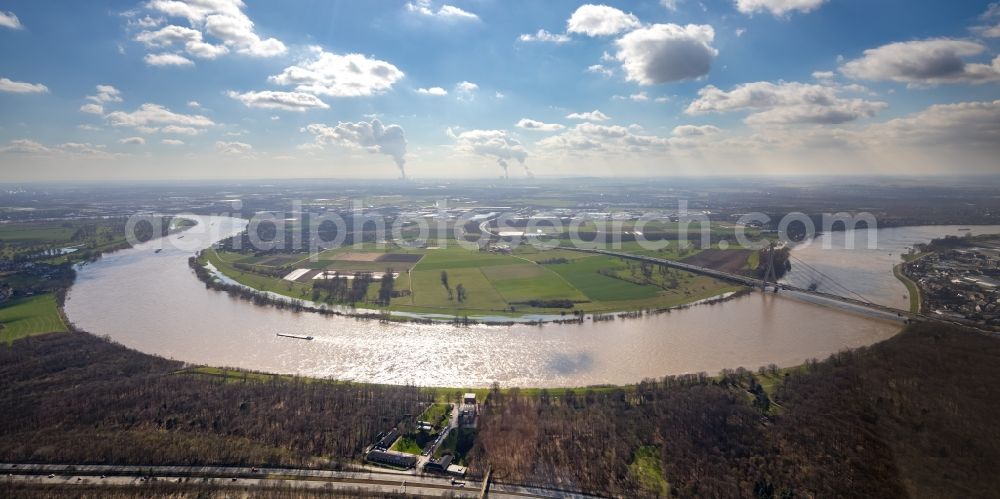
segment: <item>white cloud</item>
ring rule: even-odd
[[[165,145],[176,146],[185,145],[184,141],[176,139],[162,139],[160,142]]]
[[[119,142],[126,145],[145,145],[146,142],[144,138],[136,136],[132,137],[121,139]]]
[[[159,129],[158,131],[168,134],[193,136],[202,133],[204,130],[188,126],[168,125]]]
[[[665,103],[669,101],[670,99],[667,97],[662,97],[662,96],[654,99],[654,102],[659,103]]]
[[[201,106],[201,104],[197,101],[193,101],[193,100],[187,102],[187,106],[193,108],[200,108]]]
[[[418,93],[426,95],[439,96],[446,96],[448,93],[448,91],[440,87],[432,87],[428,88],[418,88],[417,91]]]
[[[835,76],[835,73],[831,71],[815,71],[811,74],[813,78],[821,81],[826,81],[833,80]]]
[[[737,28],[734,33],[738,37],[742,37],[747,31],[747,29],[745,28]]]
[[[189,66],[193,65],[193,62],[181,55],[172,53],[165,53],[161,54],[147,54],[144,59],[146,63],[151,66]]]
[[[547,123],[527,118],[523,118],[517,122],[515,126],[522,129],[542,131],[549,132],[561,130],[565,128],[563,124]]]
[[[535,143],[537,147],[547,152],[569,153],[575,155],[580,155],[586,153],[596,153],[608,155],[624,155],[633,153],[656,152],[661,152],[669,148],[669,139],[662,137],[637,133],[642,128],[635,126],[626,127],[614,125],[602,125],[591,123],[581,123],[566,132],[542,139]]]
[[[673,128],[672,135],[679,137],[691,137],[713,135],[721,132],[720,128],[710,125],[683,125]]]
[[[846,98],[839,96],[846,88],[826,85],[791,82],[756,82],[738,85],[728,92],[710,85],[699,90],[698,97],[687,108],[686,113],[693,115],[715,112],[720,113],[746,111],[750,112],[745,121],[749,124],[788,124],[792,123],[837,124],[873,116],[888,106],[884,103],[854,98]]]
[[[19,93],[48,93],[48,89],[45,85],[14,81],[6,78],[0,78],[0,92]]]
[[[201,115],[187,115],[173,112],[159,104],[145,103],[132,113],[117,111],[109,114],[105,117],[112,126],[121,127],[146,127],[162,125],[174,125],[182,127],[202,128],[215,125],[210,119]]]
[[[562,44],[570,41],[571,39],[567,34],[561,33],[557,34],[551,33],[543,29],[539,29],[536,33],[532,34],[531,33],[523,34],[518,37],[518,40],[522,42],[545,42],[558,44]]]
[[[598,110],[596,110],[589,112],[577,112],[569,114],[565,117],[569,119],[591,121],[606,121],[610,119],[610,117]]]
[[[89,124],[79,124],[81,125],[77,125],[77,128],[81,130],[96,132],[99,131],[103,131],[103,128]]]
[[[1000,19],[1000,2],[994,2],[989,5],[984,13],[980,17],[981,20],[989,22],[993,22]],[[988,38],[995,38],[1000,37],[1000,23],[990,26],[979,26],[972,29],[981,35]]]
[[[458,83],[457,83],[455,87],[457,92],[466,93],[470,93],[476,91],[479,87],[479,85],[475,83],[467,81],[463,81]]]
[[[9,142],[7,146],[0,148],[0,152],[18,154],[33,154],[46,153],[51,152],[49,148],[36,141],[28,139],[14,139]]]
[[[386,91],[404,76],[403,72],[390,63],[375,59],[371,59],[361,54],[350,54],[342,55],[327,52],[317,47],[312,48],[313,55],[311,59],[286,68],[280,74],[271,76],[269,80],[280,85],[294,86],[297,91],[334,97],[351,97],[368,96]]]
[[[109,85],[96,85],[97,94],[95,95],[85,97],[90,101],[101,104],[112,102],[122,102],[121,92],[113,86]]]
[[[714,39],[714,29],[708,25],[693,25],[681,26],[674,24],[655,24],[646,28],[637,29],[625,35],[615,42],[619,48],[615,58],[621,62],[627,80],[636,82],[642,85],[648,85],[699,78],[707,74],[718,51],[710,45]]]
[[[495,91],[494,97],[497,99],[503,99],[506,97],[505,94],[499,91]]]
[[[228,96],[241,102],[248,107],[264,109],[276,109],[290,111],[304,111],[310,109],[329,109],[328,105],[314,95],[300,92],[266,91],[253,91],[242,93],[231,91],[227,92]]]
[[[677,11],[678,3],[682,0],[660,0],[660,4],[669,10],[673,11]]]
[[[405,168],[407,145],[404,131],[399,125],[393,124],[385,126],[377,118],[369,122],[346,123],[340,122],[335,128],[322,124],[310,124],[302,130],[315,135],[315,143],[320,146],[327,144],[344,145],[364,149],[372,153],[379,153],[391,156],[403,178],[406,178]]]
[[[423,17],[448,22],[471,21],[480,21],[477,15],[452,5],[443,4],[435,11],[432,7],[430,0],[415,0],[406,4],[407,11]]]
[[[608,68],[603,65],[599,64],[589,65],[586,71],[590,73],[600,74],[605,77],[609,77],[613,75],[613,71],[609,68]]]
[[[253,148],[250,144],[239,142],[216,141],[215,145],[217,150],[225,154],[234,155],[238,155],[251,152]]]
[[[497,163],[504,171],[504,175],[508,176],[509,160],[515,160],[524,166],[528,155],[522,144],[505,130],[468,130],[457,134],[449,127],[446,134],[454,141],[456,150],[496,159]],[[525,166],[526,170],[530,176],[530,170]]]
[[[24,29],[18,18],[13,12],[9,12],[0,11],[0,27],[4,27],[12,29]]]
[[[79,111],[90,114],[103,115],[104,111],[103,107],[99,104],[92,103],[88,103],[80,107]]]
[[[636,16],[606,5],[585,4],[578,8],[567,21],[567,32],[584,34],[591,37],[613,35],[637,27],[641,24]]]
[[[849,61],[841,66],[840,71],[850,78],[877,81],[893,81],[916,85],[933,85],[953,83],[982,83],[1000,81],[1000,57],[995,58],[991,65],[966,62],[965,58],[983,53],[986,49],[985,45],[970,41],[947,39],[931,39],[925,40],[893,43],[866,50],[861,58]]]
[[[631,94],[629,97],[630,100],[637,102],[645,102],[649,100],[649,98],[646,92],[640,92],[635,94]]]
[[[806,13],[816,9],[828,0],[735,0],[735,4],[738,11],[745,14],[752,14],[757,12],[768,11],[773,15],[780,17],[795,11]]]
[[[214,58],[233,50],[238,53],[255,57],[271,57],[286,54],[288,49],[281,41],[274,38],[263,39],[256,33],[254,24],[243,11],[245,5],[242,0],[194,0],[190,1],[170,0],[151,0],[146,4],[147,8],[174,18],[186,18],[190,28],[172,25],[155,32],[145,31],[137,35],[136,39],[151,46],[164,47],[183,43],[186,51],[192,56],[206,58]],[[216,38],[220,43],[214,44],[204,41],[205,34]]]
[[[1000,100],[979,102],[965,102],[954,104],[938,104],[916,113],[871,126],[865,135],[877,146],[886,141],[925,148],[947,148],[951,150],[970,148],[984,149],[992,154],[994,159],[1000,156]]]

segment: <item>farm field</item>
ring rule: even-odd
[[[458,316],[477,315],[561,314],[571,312],[611,312],[672,307],[718,295],[738,288],[710,278],[674,270],[653,272],[615,257],[588,254],[561,249],[546,250],[523,245],[512,252],[492,252],[469,250],[453,242],[441,248],[405,249],[395,247],[377,248],[373,245],[347,247],[322,252],[315,262],[301,255],[270,255],[257,257],[243,254],[211,251],[206,256],[221,271],[242,284],[296,298],[325,300],[326,294],[314,292],[313,272],[292,282],[281,278],[296,269],[333,270],[349,275],[355,272],[382,272],[389,268],[398,273],[393,287],[396,292],[388,307],[375,306],[379,286],[377,281],[371,284],[363,302],[355,303],[360,307]],[[676,246],[655,253],[658,257],[676,259],[697,254],[697,250],[677,251]],[[637,243],[623,243],[623,250],[638,253],[640,249]],[[273,262],[293,262],[282,266],[269,266]],[[734,259],[747,259],[742,255],[733,255]]]
[[[4,305],[0,310],[0,343],[8,344],[18,339],[33,335],[54,332],[64,332],[68,330],[60,317],[54,297],[50,294],[46,294],[20,299]]]

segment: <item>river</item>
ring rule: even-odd
[[[217,240],[241,230],[245,222],[223,217],[199,217],[199,224],[185,232],[104,256],[101,260],[83,266],[64,306],[69,319],[82,329],[144,352],[193,363],[370,382],[458,387],[487,386],[497,380],[502,386],[557,387],[630,383],[666,375],[775,364],[786,366],[884,340],[900,330],[898,320],[823,306],[795,298],[758,292],[713,305],[701,305],[651,317],[575,325],[455,326],[380,322],[261,307],[204,287],[187,265],[188,257]],[[850,287],[884,303],[905,307],[905,288],[892,276],[892,265],[906,246],[945,234],[960,234],[957,227],[919,227],[879,230],[878,250],[858,250],[848,258],[843,247],[843,233],[828,235],[835,249],[826,250],[818,243],[795,249],[793,254]],[[313,341],[279,337],[277,333],[314,336]],[[786,280],[804,279],[794,265]],[[1000,232],[1000,226],[978,230]]]

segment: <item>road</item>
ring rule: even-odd
[[[439,497],[447,494],[462,498],[479,498],[480,483],[475,481],[460,481],[462,485],[452,484],[449,478],[429,477],[390,471],[341,471],[287,468],[269,468],[229,467],[80,465],[24,464],[0,463],[0,479],[32,483],[59,484],[68,486],[102,484],[137,486],[153,481],[193,482],[235,487],[276,486],[290,486],[310,488],[329,488],[346,491],[361,489],[373,492],[393,492],[426,497]],[[535,498],[567,498],[592,499],[590,495],[532,487],[493,484],[489,496],[493,498],[512,499]]]

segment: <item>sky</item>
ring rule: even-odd
[[[987,1],[871,0],[663,0],[587,3],[552,0],[427,0],[327,1],[175,0],[62,2],[41,0],[0,0],[0,182],[121,179],[366,178],[529,178],[534,176],[853,175],[946,175],[1000,173],[1000,4]]]

